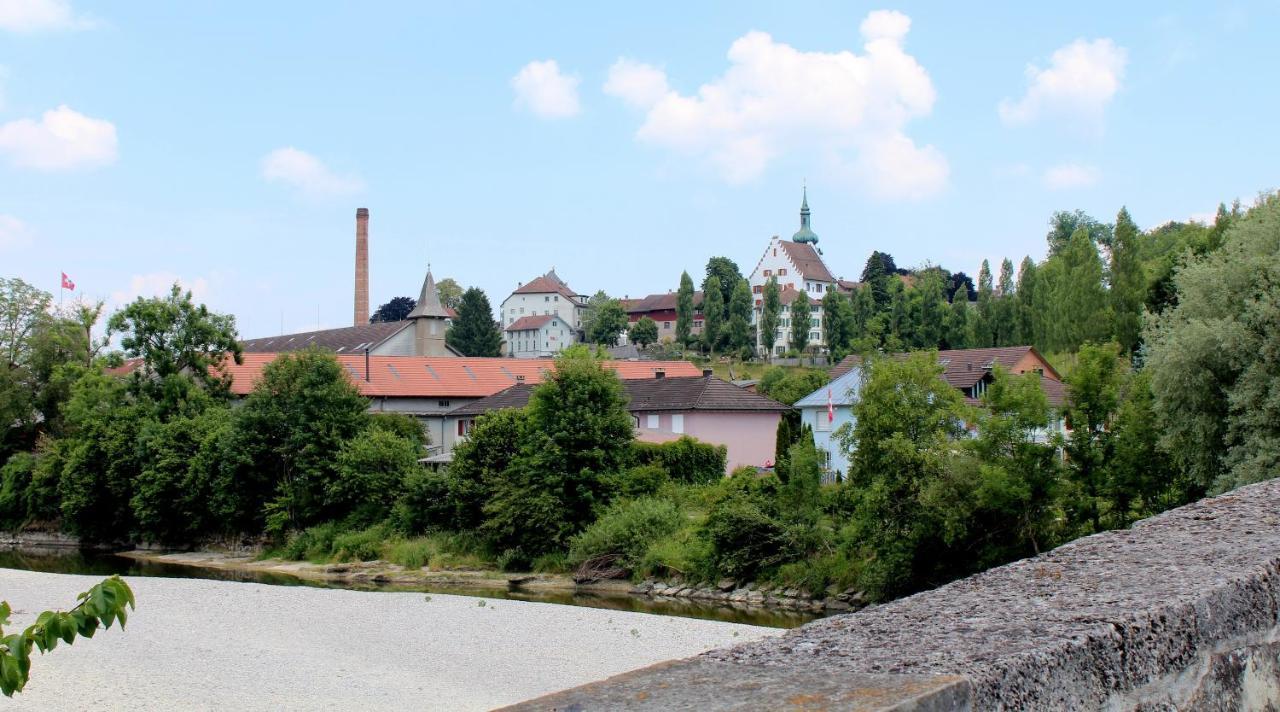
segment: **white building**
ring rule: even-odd
[[[582,322],[586,307],[587,297],[577,294],[552,270],[517,288],[501,305],[500,318],[507,341],[504,351],[509,355],[524,358],[550,356],[581,340]],[[554,317],[537,319],[532,317]]]
[[[781,355],[789,349],[792,318],[806,318],[810,320],[810,343],[823,346],[820,301],[827,292],[839,289],[841,285],[824,263],[821,252],[816,246],[819,237],[812,231],[806,190],[800,211],[801,227],[790,240],[773,237],[749,278],[755,305],[752,324],[758,323],[763,307],[764,287],[772,277],[777,279],[783,304],[777,333],[772,346],[774,355]]]

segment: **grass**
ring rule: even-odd
[[[338,562],[383,560],[410,569],[428,568],[439,570],[483,570],[495,568],[494,560],[479,537],[473,534],[444,532],[409,538],[404,537],[381,525],[361,530],[342,531],[335,524],[323,524],[291,535],[282,547],[265,551],[258,558],[280,558],[288,560],[302,560],[318,564]]]

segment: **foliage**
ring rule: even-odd
[[[1136,352],[1139,343],[1143,302],[1146,294],[1146,283],[1139,253],[1139,231],[1126,209],[1122,207],[1117,216],[1110,253],[1111,257],[1109,274],[1110,284],[1109,296],[1111,309],[1114,319],[1114,332],[1116,340],[1126,354]]]
[[[826,373],[822,370],[803,368],[788,368],[773,366],[765,371],[757,386],[757,390],[760,394],[786,405],[794,405],[797,401],[824,386],[828,381]]]
[[[724,323],[725,303],[723,299],[720,278],[711,274],[703,285],[704,297],[703,307],[704,315],[703,341],[708,351],[714,353],[719,343]]]
[[[1111,246],[1112,227],[1097,220],[1080,210],[1073,211],[1055,211],[1049,221],[1050,228],[1046,236],[1050,259],[1063,251],[1077,231],[1083,231],[1089,242],[1094,245]]]
[[[370,323],[391,322],[404,321],[416,306],[416,299],[406,296],[397,296],[378,307],[370,317]]]
[[[661,464],[654,463],[636,465],[614,476],[611,488],[614,497],[621,498],[631,498],[654,495],[673,481],[670,474]]]
[[[33,453],[19,452],[11,456],[0,469],[0,529],[15,530],[27,522],[31,515],[28,506],[28,496],[35,473],[37,461]]]
[[[809,299],[806,295],[800,294],[795,297],[790,306],[789,311],[790,323],[789,348],[798,352],[803,352],[810,342],[810,331],[813,319]]]
[[[709,314],[705,301],[710,298],[711,280],[715,278],[719,293],[719,301],[721,312],[717,315],[722,323],[728,320],[729,314],[725,311],[732,298],[732,293],[738,282],[744,278],[736,262],[726,257],[711,257],[706,265],[705,276],[701,288],[704,293],[704,315]]]
[[[117,621],[123,630],[127,621],[129,609],[136,609],[135,597],[129,586],[118,576],[112,576],[77,596],[77,605],[68,611],[44,611],[38,615],[35,622],[20,633],[4,634],[3,627],[8,625],[12,610],[8,601],[0,602],[0,690],[7,698],[22,691],[29,680],[32,647],[44,654],[56,649],[59,640],[71,646],[77,637],[91,638],[100,627],[108,629]]]
[[[465,298],[464,290],[458,282],[452,278],[445,278],[436,282],[436,286],[437,294],[442,306],[446,308],[458,309]]]
[[[741,491],[730,495],[716,504],[709,513],[703,531],[710,546],[710,560],[716,571],[733,579],[748,581],[753,579],[758,572],[772,568],[794,557],[796,552],[794,544],[782,522],[772,515],[770,505],[764,498]]]
[[[683,346],[688,346],[691,339],[693,322],[695,310],[694,297],[695,295],[693,281],[687,272],[682,272],[677,293],[677,299],[676,342]]]
[[[766,359],[771,359],[778,336],[781,309],[779,285],[775,276],[770,276],[763,289],[763,301],[762,310],[759,322],[760,346]]]
[[[664,443],[633,442],[631,446],[635,462],[642,465],[658,465],[676,481],[695,484],[715,482],[724,476],[727,452],[726,446],[702,443],[687,435],[683,435],[676,440]]]
[[[405,487],[406,480],[421,468],[417,461],[426,454],[418,443],[380,428],[371,428],[344,443],[337,455],[337,477],[327,484],[326,506],[335,511],[348,512],[346,519],[355,526],[367,526],[387,519]]]
[[[445,335],[447,344],[465,356],[474,357],[496,357],[501,355],[502,334],[497,322],[494,321],[491,305],[485,293],[478,288],[473,287],[466,290],[457,301],[456,311],[457,315]]]
[[[628,322],[626,313],[619,301],[600,291],[590,298],[583,320],[583,326],[588,342],[608,346],[616,346],[620,335],[626,330]]]
[[[1178,302],[1153,319],[1143,332],[1148,348],[1146,359],[1163,445],[1198,488],[1218,492],[1274,476],[1276,463],[1280,460],[1280,295],[1280,196],[1271,194],[1229,225],[1221,247],[1189,262],[1173,276]]]
[[[728,317],[724,327],[725,339],[728,348],[749,357],[755,354],[754,334],[750,326],[752,311],[751,290],[746,279],[739,279],[733,288],[727,312]]]
[[[650,344],[655,343],[658,339],[658,328],[656,322],[651,318],[647,316],[643,316],[632,325],[628,334],[629,340],[642,348]]]
[[[210,533],[221,533],[225,521],[234,517],[223,494],[232,488],[222,467],[222,455],[233,431],[234,423],[231,411],[225,408],[210,408],[195,416],[176,417],[165,423],[151,423],[143,428],[141,445],[144,453],[130,503],[139,536],[151,542],[180,544],[192,542]]]
[[[569,542],[568,563],[575,566],[596,557],[610,554],[619,556],[618,565],[630,572],[638,566],[650,547],[657,541],[675,533],[684,521],[683,515],[671,500],[644,498],[616,503]]]

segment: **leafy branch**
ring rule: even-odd
[[[117,620],[123,630],[127,619],[127,608],[136,608],[133,592],[119,576],[112,576],[77,596],[78,604],[69,611],[43,611],[35,622],[20,633],[4,635],[3,626],[8,625],[11,608],[7,601],[0,602],[0,690],[7,698],[21,691],[29,679],[31,649],[34,645],[42,654],[52,651],[60,640],[71,646],[77,636],[91,639],[99,627],[108,628]]]

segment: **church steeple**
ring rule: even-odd
[[[803,190],[800,214],[800,229],[792,236],[792,241],[798,243],[805,243],[816,244],[819,240],[817,234],[812,231],[810,224],[810,209],[807,203],[807,185]]]
[[[438,292],[429,264],[426,276],[420,295],[414,310],[408,315],[407,319],[432,318],[447,318],[448,314],[443,307],[440,301]]]
[[[418,302],[406,319],[414,321],[414,356],[447,356],[451,355],[446,343],[445,336],[449,315],[441,303],[435,282],[429,266]]]

